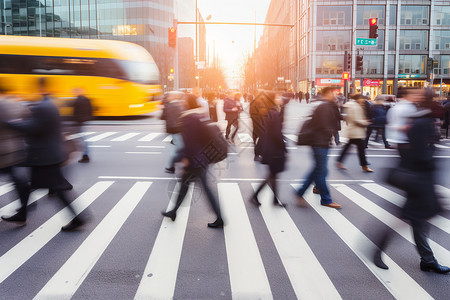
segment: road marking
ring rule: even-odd
[[[50,241],[54,237],[61,231],[61,227],[73,218],[67,207],[58,212],[51,218],[3,255],[0,258],[0,284]],[[96,200],[102,193],[114,183],[113,181],[102,181],[95,184],[71,203],[77,208],[80,213]]]
[[[149,142],[151,141],[160,135],[162,134],[160,133],[151,133],[143,137],[138,140],[140,142]]]
[[[295,143],[297,143],[297,135],[289,134],[284,134],[284,136],[291,140]]]
[[[116,134],[118,132],[106,132],[101,134],[100,134],[96,136],[90,138],[85,141],[89,142],[96,142],[101,140],[112,135]]]
[[[404,197],[384,187],[374,183],[360,185],[376,195],[382,198],[399,207],[403,207],[406,200]],[[446,218],[439,215],[437,215],[428,220],[429,223],[446,232],[450,235],[450,220]]]
[[[441,198],[441,203],[444,209],[450,210],[450,189],[444,187],[439,185],[437,185],[435,186],[439,194],[441,194],[445,197]]]
[[[124,135],[123,135],[112,140],[110,141],[115,142],[120,142],[125,141],[134,137],[140,134],[141,133],[128,133]]]
[[[15,214],[17,209],[21,207],[21,203],[20,199],[18,199],[0,208],[0,216],[3,215],[10,215]],[[39,189],[31,193],[29,197],[28,204],[29,205],[35,202],[48,194],[48,190]],[[0,219],[0,222],[4,220]]]
[[[95,134],[97,132],[78,132],[80,133],[76,133],[68,136],[68,139],[74,139],[86,136]]]
[[[139,203],[151,185],[151,182],[137,182],[132,187],[97,226],[72,255],[56,273],[39,292],[33,299],[71,299],[89,273],[127,219]]]
[[[124,152],[127,154],[137,154],[152,155],[158,155],[163,153],[161,152]]]
[[[193,184],[191,184],[188,192],[182,206],[177,210],[177,217],[175,223],[168,218],[164,218],[162,223],[146,266],[134,299],[138,300],[143,299],[173,299],[178,271],[189,214],[193,190]],[[178,183],[176,187],[177,192],[173,193],[167,209],[167,211],[172,210],[176,202],[180,185]]]
[[[173,138],[171,134],[170,134],[165,138],[164,137],[163,142],[170,143],[171,142]]]
[[[111,148],[111,146],[109,145],[90,145],[87,147],[92,148]]]
[[[349,247],[355,254],[388,290],[396,299],[434,299],[426,291],[403,270],[388,256],[384,253],[384,261],[389,266],[389,270],[384,270],[376,267],[372,260],[371,252],[378,247],[371,241],[357,228],[337,210],[321,206],[318,202],[317,198],[312,194],[312,189],[309,189],[304,195],[305,199],[311,206]],[[301,185],[292,185],[296,190]]]
[[[286,147],[287,150],[294,150],[298,149],[298,147]]]
[[[164,149],[167,147],[165,146],[135,146],[138,148],[147,148],[160,149]]]
[[[5,184],[1,186],[0,187],[0,196],[1,196],[10,192],[14,190],[15,188],[13,184],[12,183],[8,183],[6,184]]]
[[[233,299],[272,299],[272,295],[269,283],[256,241],[243,201],[239,188],[238,183],[218,183],[218,190],[220,206],[225,222],[224,230],[226,249],[232,294]]]
[[[298,228],[284,208],[276,207],[272,204],[273,194],[269,188],[265,187],[261,192],[259,198],[262,204],[259,208],[260,211],[287,273],[298,299],[342,299],[332,282],[308,245]],[[252,184],[255,191],[259,184]]]
[[[341,184],[331,184],[334,188],[350,200],[379,220],[412,244],[415,245],[411,227],[408,223],[398,218],[357,192],[345,185]],[[437,243],[430,239],[429,240],[430,245],[434,253],[444,265],[450,265],[450,251],[446,249]]]
[[[435,147],[443,149],[450,149],[450,147],[448,146],[447,146],[440,144],[434,144]]]
[[[253,140],[249,134],[245,133],[238,133],[238,136],[241,142],[244,143],[253,143]]]

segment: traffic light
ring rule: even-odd
[[[351,79],[350,78],[349,72],[343,72],[342,75],[342,79],[347,80]]]
[[[176,47],[177,33],[175,28],[174,27],[170,27],[169,29],[168,27],[168,43],[169,47],[175,48]]]
[[[358,55],[357,57],[356,55],[356,71],[362,71],[363,69],[363,56]]]
[[[170,73],[173,74],[174,72],[174,68],[170,68]]]
[[[377,32],[378,28],[377,23],[377,18],[370,18],[369,21],[369,38],[377,38],[378,36]]]
[[[351,71],[352,59],[352,54],[347,51],[345,51],[344,62],[344,71]]]

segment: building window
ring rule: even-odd
[[[389,41],[388,50],[395,50],[396,48],[395,49],[396,43],[396,31],[394,30],[390,30],[388,31],[389,33]]]
[[[435,17],[436,23],[435,25],[450,25],[450,6],[435,6],[436,18]]]
[[[400,33],[400,50],[427,50],[428,48],[428,32],[424,30],[401,30]]]
[[[358,5],[357,8],[357,25],[369,25],[369,19],[372,18],[378,18],[378,25],[385,25],[385,6],[376,6],[362,5]]]
[[[343,63],[344,59],[343,55],[339,56],[317,56],[316,59],[316,74],[327,75],[333,75],[338,74],[336,75],[342,74],[343,70]]]
[[[445,77],[449,77],[450,75],[450,55],[442,55],[440,56],[439,69],[441,70],[441,74],[445,76]]]
[[[352,6],[317,6],[317,26],[325,26],[346,25],[352,25]]]
[[[350,50],[351,46],[351,31],[317,31],[316,40],[316,50],[329,51],[337,51]]]
[[[450,31],[446,30],[436,30],[435,33],[435,49],[438,50],[450,50]]]
[[[387,63],[388,67],[388,74],[391,75],[395,74],[395,55],[388,55],[387,59],[388,59]]]
[[[377,39],[377,45],[375,46],[366,46],[367,48],[367,50],[384,50],[384,30],[377,29],[378,36]],[[356,38],[368,38],[369,36],[369,30],[357,30],[356,33]]]
[[[383,58],[385,58],[381,55],[366,55],[364,56],[363,57],[363,74],[383,74]]]
[[[412,6],[406,5],[401,7],[401,19],[400,21],[401,25],[429,25],[428,6]]]
[[[389,11],[390,9],[389,16],[389,25],[391,25],[395,26],[397,23],[397,5],[390,5]]]
[[[400,55],[399,58],[399,74],[425,74],[425,68],[427,59],[427,55]]]

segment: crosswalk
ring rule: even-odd
[[[309,190],[304,196],[310,208],[299,208],[291,201],[285,200],[289,205],[285,207],[273,207],[272,202],[273,194],[270,188],[263,189],[259,197],[262,204],[258,209],[248,201],[260,182],[237,182],[218,181],[214,186],[217,191],[219,204],[226,223],[223,231],[208,229],[198,220],[192,219],[192,210],[204,209],[197,205],[196,183],[192,183],[186,199],[177,212],[176,222],[157,214],[160,218],[151,222],[160,228],[152,235],[136,237],[134,241],[151,239],[152,247],[143,249],[138,273],[132,285],[130,299],[171,299],[182,293],[183,285],[178,284],[184,277],[197,275],[180,273],[180,269],[189,255],[183,255],[187,231],[214,232],[214,238],[223,241],[226,264],[223,268],[229,279],[229,299],[280,299],[280,290],[273,286],[282,282],[286,290],[291,290],[296,299],[346,299],[352,293],[341,288],[342,280],[335,270],[342,268],[358,268],[358,281],[377,282],[381,288],[377,291],[360,289],[352,298],[364,298],[365,294],[388,294],[397,299],[429,299],[438,298],[439,293],[428,285],[429,277],[411,274],[411,265],[417,267],[413,272],[418,272],[418,255],[411,255],[410,259],[398,259],[400,249],[393,249],[382,255],[390,270],[378,269],[372,262],[371,251],[376,247],[369,234],[358,225],[352,217],[363,213],[373,223],[390,228],[397,235],[404,246],[414,244],[409,225],[397,217],[392,207],[401,207],[404,201],[403,196],[387,187],[372,181],[332,181],[331,186],[332,195],[344,206],[340,211],[320,206],[319,198]],[[62,251],[67,259],[39,262],[43,264],[57,264],[51,268],[54,272],[43,282],[36,277],[36,292],[28,297],[35,299],[68,299],[84,297],[90,293],[98,295],[103,291],[94,292],[84,287],[89,283],[90,275],[105,267],[99,262],[106,252],[113,253],[117,248],[119,232],[131,222],[146,227],[150,220],[144,218],[138,219],[137,209],[145,204],[154,205],[155,198],[164,183],[155,178],[151,180],[114,179],[108,180],[101,179],[85,189],[73,202],[78,213],[89,210],[92,206],[110,204],[108,211],[99,219],[90,220],[94,224],[84,231],[84,236],[72,247],[47,247],[57,240],[70,239],[71,235],[61,233],[60,229],[71,217],[66,208],[62,208],[41,223],[33,223],[26,226],[28,233],[17,242],[11,243],[1,238],[8,230],[0,230],[0,238],[3,244],[0,260],[0,291],[5,284],[8,288],[1,295],[7,297],[8,289],[18,284],[14,276],[30,269],[29,265],[44,252],[56,255]],[[439,234],[430,238],[430,244],[436,256],[442,264],[450,265],[450,250],[446,241],[450,234],[450,220],[444,215],[438,215],[428,221]],[[9,194],[15,193],[10,183],[0,185],[0,214],[12,214],[19,205],[19,200],[10,201]],[[342,266],[339,262],[318,250],[317,246],[319,242],[327,247],[341,247],[335,251],[353,256],[361,265]],[[279,182],[286,195],[292,195],[299,184],[292,182]],[[46,190],[36,190],[31,196],[30,203],[46,201]],[[275,257],[268,257],[266,247],[275,249],[272,253],[280,263],[280,273],[269,267]],[[176,184],[170,198],[159,203],[168,202],[167,210],[173,208],[180,184]],[[217,258],[204,257],[205,273]],[[448,195],[450,190],[440,185],[437,190]],[[316,219],[315,224],[310,224],[299,217]],[[339,239],[340,244],[328,245],[327,240]],[[0,221],[0,227],[16,228]],[[116,190],[124,185],[124,181],[128,182],[128,188]],[[333,236],[321,236],[327,231]],[[346,281],[357,280],[348,277]],[[134,259],[120,257],[116,259]],[[33,277],[29,277],[32,286]]]

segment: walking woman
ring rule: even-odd
[[[262,163],[268,165],[269,169],[269,173],[267,177],[257,189],[251,200],[257,206],[261,205],[258,199],[259,192],[263,189],[266,184],[270,186],[274,194],[273,204],[279,206],[284,206],[284,204],[278,200],[277,193],[277,184],[276,182],[278,174],[285,169],[286,151],[286,147],[283,139],[282,130],[282,118],[280,112],[281,98],[273,93],[268,93],[266,99],[268,100],[266,104],[268,111],[263,119],[264,129],[262,132],[261,141]]]
[[[226,120],[228,121],[226,129],[226,133],[225,137],[228,141],[231,130],[231,126],[235,126],[235,130],[231,135],[230,143],[234,143],[234,139],[239,129],[239,115],[242,110],[242,105],[241,107],[240,99],[242,95],[239,93],[235,93],[234,96],[231,95],[225,99],[223,109],[226,115]]]
[[[347,136],[349,140],[342,150],[341,154],[336,163],[337,168],[343,170],[347,169],[343,166],[343,162],[349,148],[353,144],[357,146],[360,164],[364,172],[374,172],[368,167],[368,163],[366,159],[365,150],[366,127],[369,125],[367,118],[364,111],[365,100],[362,95],[358,94],[353,96],[354,101],[347,102],[344,106],[346,114],[345,120],[348,125],[347,132]]]

